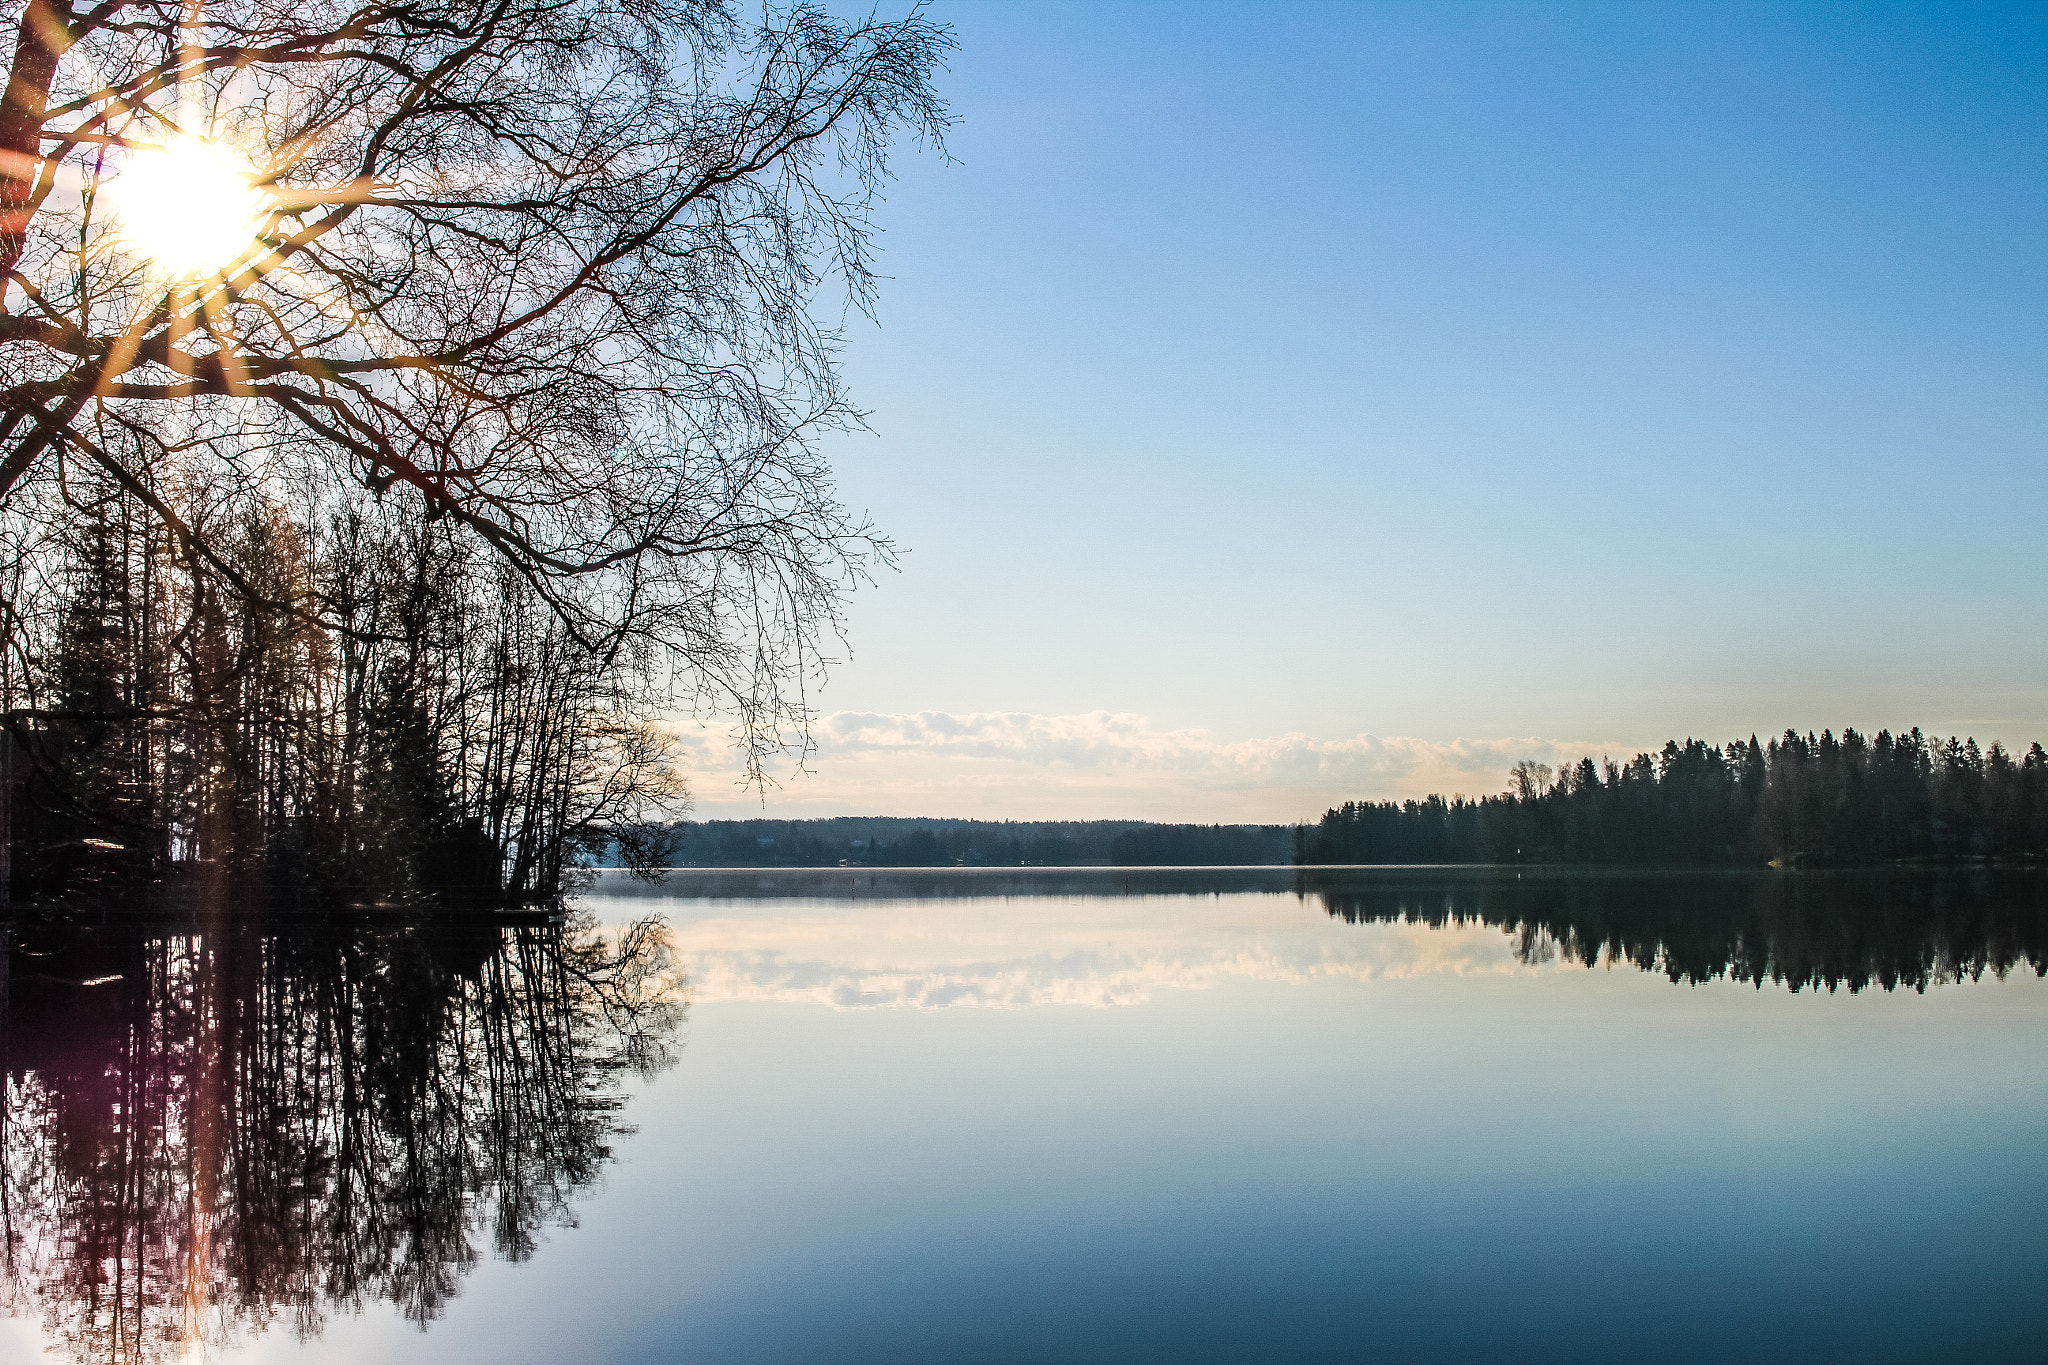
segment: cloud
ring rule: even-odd
[[[1299,733],[1239,740],[1222,740],[1207,730],[1157,730],[1143,715],[1105,711],[1053,716],[1014,712],[839,712],[821,717],[813,732],[818,747],[807,772],[784,772],[763,801],[746,793],[731,754],[710,732],[684,732],[699,812],[707,818],[755,815],[889,814],[995,818],[1144,818],[1225,822],[1308,818],[1343,800],[1500,790],[1513,763],[1521,759],[1556,764],[1618,747],[1530,738],[1435,740],[1362,734],[1329,740]]]

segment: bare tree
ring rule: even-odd
[[[1536,800],[1551,789],[1553,770],[1547,765],[1530,760],[1520,760],[1512,768],[1510,774],[1510,792],[1520,800],[1527,802]]]
[[[258,581],[231,543],[255,503],[301,507],[306,526],[369,502],[465,527],[525,580],[582,648],[602,657],[637,646],[672,652],[688,685],[736,712],[763,745],[802,716],[801,682],[851,580],[888,548],[836,504],[813,438],[855,420],[835,375],[836,327],[819,319],[818,291],[836,278],[857,309],[870,300],[869,214],[894,140],[937,140],[947,123],[932,82],[951,39],[923,16],[845,23],[806,3],[747,22],[728,0],[28,0],[19,10],[0,124],[0,498],[8,546],[31,547],[82,469],[148,507],[192,565],[267,607],[332,625],[338,612],[310,586]]]

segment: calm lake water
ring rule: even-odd
[[[1274,868],[1235,870],[688,872],[653,890],[610,875],[568,923],[268,922],[223,911],[108,911],[82,925],[17,928],[8,970],[3,1359],[442,1362],[2042,1360],[2048,1335],[2048,879],[2020,875],[1628,874]],[[627,926],[665,918],[674,954]]]

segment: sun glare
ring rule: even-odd
[[[218,145],[190,137],[179,137],[169,142],[135,151],[108,185],[122,241],[175,276],[209,275],[229,265],[253,240],[264,206],[264,196],[251,185],[252,170]]]

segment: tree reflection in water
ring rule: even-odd
[[[210,924],[17,929],[0,980],[6,1012],[6,1096],[0,1136],[0,1220],[5,1220],[5,1310],[40,1316],[49,1337],[81,1362],[146,1362],[193,1354],[278,1325],[306,1338],[321,1332],[327,1312],[388,1300],[422,1326],[441,1314],[487,1239],[495,1255],[521,1261],[601,1172],[619,1135],[626,1078],[650,1078],[672,1063],[686,996],[659,919],[604,932],[587,920],[514,924],[499,920],[293,925],[217,918]]]
[[[1369,874],[1301,870],[1296,892],[1350,923],[1401,922],[1431,925],[1477,923],[1504,928],[1516,936],[1516,955],[1531,963],[1561,956],[1588,966],[1624,963],[1692,985],[1723,978],[1762,985],[1767,981],[1791,988],[1914,990],[2027,968],[2048,975],[2048,875],[2025,871],[1758,874],[1702,872],[1660,875],[1543,870],[1465,873],[1434,869]]]

